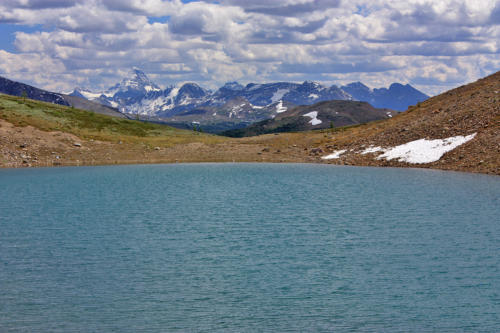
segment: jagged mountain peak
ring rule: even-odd
[[[182,105],[197,104],[198,100],[204,98],[209,92],[201,87],[195,83],[190,82],[182,85],[178,90],[177,95],[175,99],[175,103]]]
[[[119,85],[118,89],[121,91],[134,90],[149,92],[152,91],[161,91],[160,87],[156,84],[141,70],[135,67],[130,71],[130,72],[128,77],[123,79]],[[111,91],[114,87],[110,89]]]

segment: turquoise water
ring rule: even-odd
[[[0,170],[0,332],[333,332],[500,331],[500,177],[425,170],[337,167],[325,165],[215,164],[188,165],[166,165]]]

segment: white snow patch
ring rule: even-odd
[[[176,88],[171,88],[173,89],[169,92],[168,97],[170,100],[171,98],[172,104],[174,100],[177,95],[178,95],[180,88],[174,87]]]
[[[277,102],[282,99],[282,97],[290,91],[290,89],[278,89],[273,95],[271,98],[271,104]]]
[[[446,153],[471,140],[475,137],[477,133],[466,136],[458,136],[442,139],[428,140],[424,139],[408,142],[408,143],[391,148],[386,149],[384,153],[376,158],[380,160],[384,158],[387,160],[397,159],[403,162],[419,164],[425,163],[429,163],[437,161]]]
[[[120,90],[116,89],[111,89],[113,90],[109,90],[102,93],[102,95],[106,96],[108,98],[113,98],[113,96]]]
[[[114,108],[118,108],[119,106],[119,104],[118,103],[114,101],[110,101],[111,106]]]
[[[383,148],[376,146],[371,146],[365,149],[361,152],[361,155],[364,155],[369,153],[373,153],[381,151],[384,151]]]
[[[250,91],[258,89],[262,86],[261,84],[257,84],[253,86],[248,89]]]
[[[316,99],[319,98],[319,95],[312,93],[308,96],[308,97],[312,99]]]
[[[79,91],[81,95],[83,95],[86,99],[91,100],[97,99],[103,94],[101,93],[94,93],[90,91],[86,91],[80,90],[82,91]]]
[[[287,107],[283,106],[283,103],[281,99],[278,104],[276,106],[276,111],[277,113],[281,113],[287,111]]]
[[[308,122],[311,123],[313,126],[321,124],[322,122],[321,120],[317,118],[318,113],[317,111],[313,111],[303,115],[305,117],[309,117],[312,119]]]
[[[386,115],[391,118],[392,118],[392,116],[390,112],[386,112]]]
[[[154,99],[144,99],[137,103],[135,103],[126,107],[128,113],[147,115],[154,115],[156,112],[169,110],[175,107],[174,98],[171,93],[167,96],[160,96]]]
[[[192,103],[192,98],[188,97],[189,96],[184,96],[179,104],[180,105],[188,105]]]
[[[154,87],[150,85],[146,85],[145,87],[144,85],[144,89],[148,92],[155,91],[161,91],[161,89],[157,88]]]
[[[214,111],[213,116],[216,116],[218,114],[215,112]]]
[[[339,150],[335,151],[331,154],[321,157],[321,158],[326,160],[331,159],[337,159],[341,157],[339,156],[347,151],[345,150]]]

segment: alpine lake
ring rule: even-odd
[[[500,177],[419,169],[372,168],[302,164],[189,164],[21,169],[0,169],[0,332],[352,332],[492,332],[500,330]]]

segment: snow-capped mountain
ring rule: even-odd
[[[410,106],[429,97],[408,85],[392,84],[389,88],[371,89],[359,82],[340,87],[334,85],[329,87],[316,82],[308,81],[301,83],[280,82],[261,84],[250,83],[244,86],[237,82],[229,82],[214,92],[205,89],[194,83],[186,83],[179,87],[173,86],[162,89],[147,77],[145,73],[138,69],[134,68],[129,77],[124,79],[119,83],[103,92],[94,92],[84,89],[75,89],[71,95],[78,96],[110,106],[118,108],[121,112],[139,115],[143,117],[153,117],[171,120],[172,117],[181,118],[188,115],[190,120],[196,115],[214,121],[222,121],[218,116],[225,114],[225,121],[233,121],[237,119],[246,122],[264,118],[271,118],[285,111],[292,105],[309,105],[323,101],[334,100],[354,100],[367,101],[376,107],[403,110]]]
[[[298,105],[307,105],[326,100],[348,100],[353,98],[336,86],[327,87],[315,82],[306,81],[301,84],[285,82],[262,84],[257,84],[251,83],[244,87],[236,82],[231,82],[226,84],[218,90],[211,96],[210,101],[212,105],[222,104],[236,97],[244,97],[252,104],[258,106],[266,106],[281,101],[286,101]]]
[[[121,112],[130,113],[128,106],[141,101],[146,97],[150,99],[156,98],[158,94],[162,92],[162,89],[149,79],[145,73],[138,69],[134,68],[131,72],[129,78],[125,78],[119,83],[103,92],[93,92],[87,89],[77,88],[69,95],[86,98],[86,99],[99,102],[106,105],[118,108]]]

